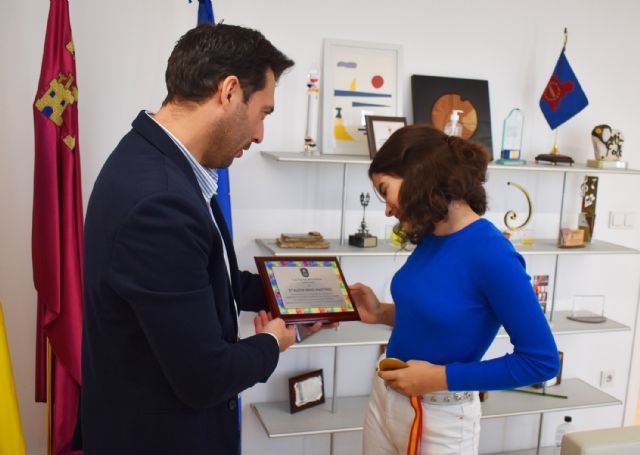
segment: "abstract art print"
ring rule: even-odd
[[[365,116],[369,115],[386,116],[399,116],[401,111],[400,100],[400,82],[398,72],[400,57],[400,47],[395,45],[353,42],[327,39],[324,44],[323,105],[323,131],[322,154],[368,155]]]
[[[420,75],[412,75],[411,82],[414,123],[427,123],[442,131],[449,120],[454,110],[460,110],[460,122],[462,126],[462,137],[486,146],[492,157],[491,117],[490,113],[488,81],[482,80]]]

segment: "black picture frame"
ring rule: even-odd
[[[325,402],[324,385],[323,370],[321,369],[313,371],[289,378],[290,411],[292,414],[311,407],[319,405]],[[303,386],[305,382],[312,391],[316,393],[318,378],[320,383],[320,395],[317,399],[315,395],[309,397],[305,397],[302,395],[304,392]],[[313,381],[314,382],[309,384],[309,381]]]
[[[378,116],[372,116],[368,115],[365,116],[367,139],[370,158],[373,159],[382,145],[381,140],[386,141],[391,134],[401,128],[407,125],[406,117]],[[379,133],[381,125],[388,129],[386,136],[381,138]]]
[[[414,123],[424,123],[429,124],[442,131],[448,119],[451,108],[445,109],[443,107],[451,105],[447,103],[448,95],[458,95],[466,110],[469,105],[475,110],[476,119],[470,116],[469,124],[476,125],[473,131],[465,125],[463,113],[460,120],[463,125],[463,137],[483,145],[487,148],[491,158],[493,161],[493,150],[491,128],[491,119],[489,99],[489,86],[487,80],[469,79],[422,75],[411,75],[411,81],[413,110],[414,118]],[[455,108],[462,108],[458,104]]]

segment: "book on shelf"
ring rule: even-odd
[[[307,233],[282,233],[279,238],[276,239],[277,246],[281,248],[297,248],[320,249],[324,249],[329,248],[329,243],[318,231],[311,231]]]

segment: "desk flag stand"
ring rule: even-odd
[[[537,155],[535,159],[536,163],[545,162],[555,165],[559,163],[572,165],[575,161],[569,156],[561,154],[558,145],[558,127],[578,113],[588,105],[588,100],[582,88],[565,55],[568,36],[567,30],[565,27],[563,48],[549,81],[544,90],[539,103],[541,109],[551,129],[555,131],[555,138],[553,147],[549,153]]]

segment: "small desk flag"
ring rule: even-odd
[[[566,57],[563,49],[558,60],[551,77],[544,91],[540,100],[540,107],[544,115],[552,130],[556,128],[571,118],[585,108],[588,104],[588,100],[571,67]]]

